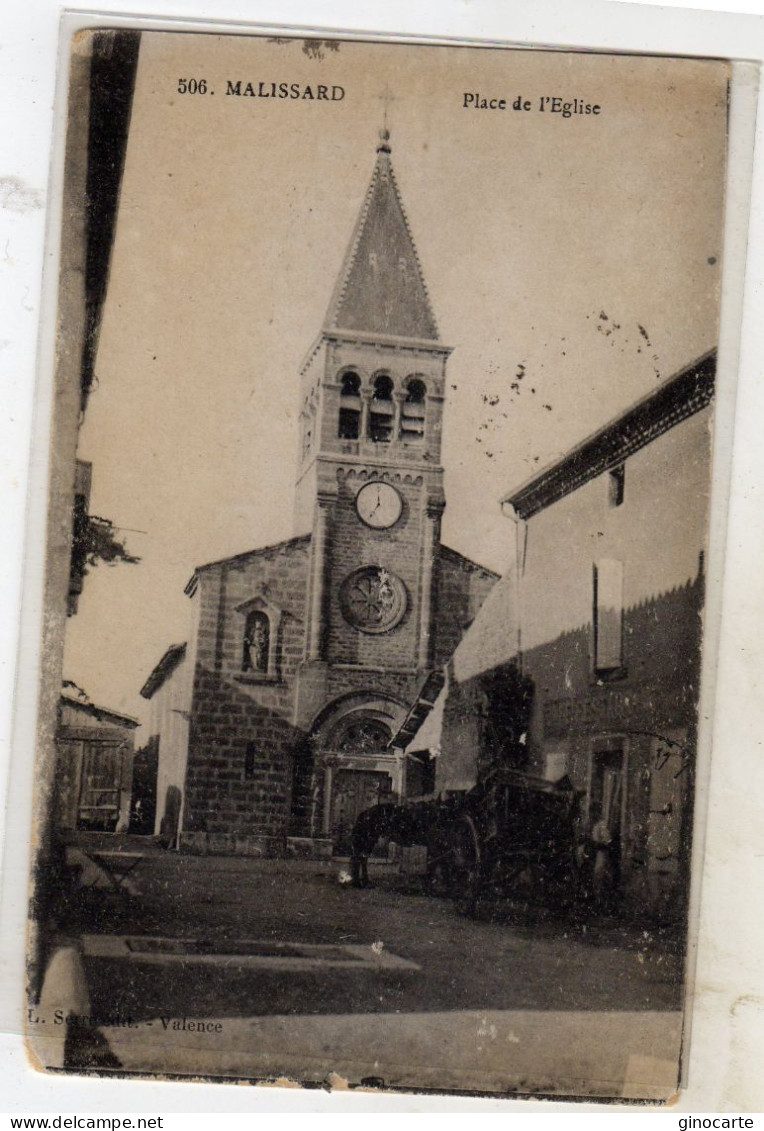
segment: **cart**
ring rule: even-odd
[[[460,913],[474,916],[480,899],[492,895],[520,895],[532,901],[553,902],[559,907],[568,904],[578,892],[578,796],[567,778],[555,784],[511,769],[497,769],[450,807],[450,813],[443,813],[431,842],[428,863],[429,885],[434,894],[451,894]]]

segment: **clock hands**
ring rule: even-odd
[[[370,483],[362,487],[356,498],[356,507],[358,515],[364,522],[376,529],[382,529],[394,525],[400,515],[401,507],[401,501],[396,489],[385,483]]]

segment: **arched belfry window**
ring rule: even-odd
[[[388,443],[392,438],[394,413],[393,398],[393,382],[388,376],[380,375],[374,379],[372,398],[369,417],[369,436],[372,441],[379,443]]]
[[[242,671],[254,674],[268,675],[271,639],[270,622],[266,613],[261,610],[251,610],[246,616],[243,644]]]
[[[426,389],[424,382],[417,378],[411,378],[406,384],[406,395],[402,406],[401,419],[401,439],[409,441],[420,440],[424,438],[426,410],[425,411]]]
[[[360,434],[361,407],[360,390],[360,376],[356,373],[351,371],[343,374],[341,380],[340,402],[338,428],[338,436],[342,439],[357,440]]]

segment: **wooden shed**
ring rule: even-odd
[[[56,779],[56,823],[59,830],[85,829],[118,832],[125,831],[129,825],[134,749],[134,732],[139,723],[137,719],[94,704],[76,685],[66,682],[59,703],[59,715],[56,736],[58,759]]]

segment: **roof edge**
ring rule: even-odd
[[[448,558],[456,560],[461,564],[465,564],[469,568],[474,571],[478,570],[497,580],[501,578],[501,574],[455,550],[441,542],[439,548],[439,555]]]
[[[103,707],[89,701],[85,702],[77,697],[71,697],[63,692],[60,695],[60,700],[64,701],[68,706],[73,706],[91,715],[102,716],[108,716],[113,719],[119,720],[120,723],[135,727],[141,725],[140,720],[136,718],[114,710],[110,708]]]
[[[239,553],[239,554],[208,562],[196,567],[184,590],[187,595],[192,596],[195,591],[199,574],[208,569],[249,558],[267,552],[271,552],[293,546],[303,542],[309,542],[313,535],[309,532],[294,537]]]
[[[455,347],[444,344],[440,338],[418,338],[399,335],[385,334],[359,330],[345,329],[339,326],[325,327],[320,331],[323,338],[330,341],[339,340],[350,341],[375,345],[379,344],[395,346],[401,348],[424,349],[434,353],[450,355]]]
[[[716,353],[715,347],[687,366],[617,417],[586,438],[568,452],[501,499],[501,504],[511,504],[520,518],[525,520],[571,493],[587,482],[612,469],[681,422],[697,413],[712,401],[715,387]]]
[[[140,695],[146,699],[150,699],[153,695],[178,666],[186,654],[187,644],[183,643],[170,645],[150,674],[140,691]]]

